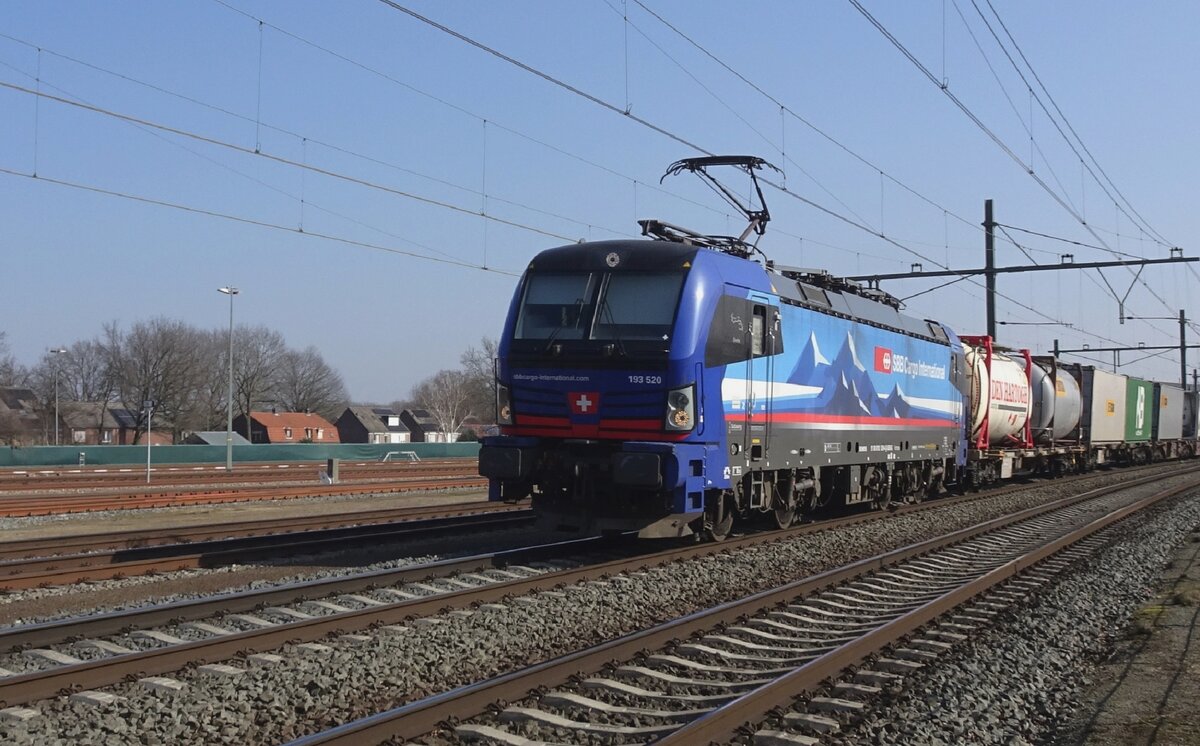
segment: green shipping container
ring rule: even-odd
[[[1126,442],[1147,441],[1151,438],[1154,400],[1153,383],[1129,377],[1126,384],[1125,437]]]

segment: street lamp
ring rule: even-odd
[[[143,402],[143,406],[147,416],[146,441],[146,481],[148,485],[151,481],[151,455],[152,433],[152,418],[154,403],[152,399],[148,399]]]
[[[226,472],[232,472],[232,450],[233,388],[233,297],[239,293],[238,288],[231,286],[226,287],[218,288],[219,292],[228,295],[230,302],[229,325],[229,366],[228,389],[227,416],[226,452]]]
[[[57,362],[53,365],[54,373],[55,415],[54,420],[55,445],[59,446],[59,390],[58,383],[60,368]],[[58,356],[68,351],[64,348],[51,348],[48,353]]]

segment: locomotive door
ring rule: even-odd
[[[751,303],[749,353],[747,362],[746,421],[743,446],[748,462],[760,461],[768,458],[770,439],[770,422],[773,409],[773,344],[774,336],[772,307],[767,305],[765,296],[751,294]]]

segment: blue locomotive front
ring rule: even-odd
[[[719,370],[704,365],[708,329],[726,275],[749,282],[758,265],[697,247],[653,241],[609,241],[568,246],[542,252],[531,262],[514,296],[501,338],[497,366],[499,436],[485,439],[480,452],[480,473],[490,478],[491,499],[512,501],[532,494],[535,511],[550,525],[596,530],[640,530],[644,536],[685,535],[703,515],[706,493],[729,489]]]

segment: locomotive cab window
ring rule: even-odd
[[[647,340],[668,338],[672,330],[677,305],[684,276],[678,272],[657,273],[611,273],[603,287],[594,325],[590,337],[597,340]]]
[[[579,349],[589,348],[588,341],[619,344],[655,341],[660,345],[670,337],[683,284],[686,274],[680,271],[654,272],[558,272],[530,273],[527,278],[514,332],[515,340],[552,341],[573,341]]]
[[[595,293],[596,277],[591,273],[543,273],[528,275],[524,296],[516,326],[515,337],[519,339],[582,339],[591,310]]]

